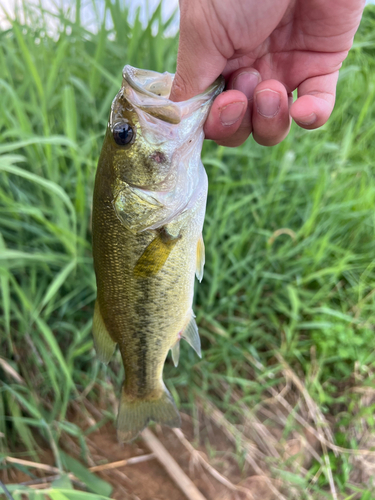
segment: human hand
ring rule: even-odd
[[[291,117],[300,126],[306,129],[314,129],[322,126],[328,119],[334,107],[338,71],[352,46],[354,35],[358,27],[365,4],[364,0],[180,0],[181,19],[180,24],[180,38],[176,73],[170,98],[175,101],[182,101],[202,92],[222,73],[225,77],[227,90],[215,99],[205,126],[206,137],[226,146],[237,146],[243,143],[251,133],[259,144],[270,146],[281,142],[289,132]],[[298,99],[293,103],[292,92],[298,88]]]

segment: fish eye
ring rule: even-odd
[[[113,128],[113,136],[116,143],[117,144],[121,146],[129,144],[132,140],[135,134],[133,129],[128,123],[124,122],[120,122],[120,123],[115,124]]]

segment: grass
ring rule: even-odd
[[[245,472],[255,463],[250,451],[254,441],[259,449],[255,466],[281,480],[278,494],[293,498],[373,499],[372,458],[364,451],[375,446],[374,411],[375,342],[374,337],[375,302],[375,186],[373,137],[375,130],[375,8],[368,6],[354,45],[341,72],[335,110],[328,124],[315,132],[304,131],[295,126],[283,144],[267,149],[250,140],[238,149],[228,149],[206,142],[202,156],[209,175],[209,198],[205,225],[206,263],[204,280],[197,289],[195,309],[202,339],[204,357],[201,361],[184,345],[178,371],[168,362],[164,376],[180,408],[201,420],[208,419],[221,428],[237,447],[236,459]],[[91,330],[95,284],[91,253],[90,214],[94,175],[112,99],[119,88],[123,64],[162,71],[174,71],[178,38],[162,36],[171,21],[163,21],[159,7],[145,28],[137,16],[130,26],[127,11],[118,0],[105,6],[113,27],[97,19],[97,33],[86,31],[77,15],[71,20],[61,12],[54,15],[25,2],[8,29],[0,32],[0,87],[2,106],[0,113],[0,417],[0,468],[9,466],[1,458],[12,453],[36,461],[42,443],[53,451],[56,468],[74,472],[89,488],[92,481],[61,451],[60,438],[68,434],[78,440],[85,454],[85,436],[67,417],[69,405],[86,397],[96,405],[113,386],[117,394],[124,374],[118,358],[106,369],[94,357]],[[48,493],[52,500],[85,498],[85,493],[74,490],[65,475]],[[24,493],[32,500],[42,498],[40,492],[9,485],[16,500]],[[285,453],[292,440],[298,441],[300,461]],[[57,35],[48,34],[47,19],[55,19]],[[106,419],[115,419],[109,407],[102,411]],[[318,446],[308,445],[307,434],[313,435]],[[196,443],[199,439],[199,428],[196,424]],[[109,496],[105,485],[102,494]]]

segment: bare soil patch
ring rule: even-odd
[[[217,427],[209,426],[200,430],[200,442],[207,445],[194,446],[196,451],[193,453],[186,448],[171,429],[155,425],[152,431],[207,500],[239,500],[247,496],[242,492],[229,488],[216,478],[203,466],[197,454],[221,475],[234,485],[242,484],[254,492],[254,498],[269,498],[264,496],[258,497],[257,492],[264,491],[264,484],[259,485],[259,480],[246,484],[250,471],[241,470],[235,459],[235,449],[223,433]],[[96,474],[113,486],[112,499],[117,500],[179,500],[186,498],[156,457],[150,457],[144,461],[121,466],[108,470],[95,471]],[[89,452],[86,464],[82,455],[79,443],[65,435],[60,444],[64,450],[84,464],[88,468],[151,454],[142,438],[137,439],[134,443],[122,445],[117,440],[116,431],[113,423],[109,422],[87,436],[87,444]],[[46,487],[52,473],[37,469],[29,469],[34,477],[32,478],[17,467],[11,467],[4,471],[0,471],[0,478],[5,484],[14,483],[28,483],[39,478],[46,480],[34,487]],[[182,429],[183,434],[189,441],[194,442],[194,433],[190,417],[184,415]],[[40,455],[40,464],[55,466],[53,455],[49,450],[43,450]],[[73,419],[77,425],[77,416]]]

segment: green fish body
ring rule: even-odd
[[[119,440],[127,442],[133,440],[145,427],[150,420],[174,427],[180,426],[180,417],[173,400],[162,379],[163,366],[170,348],[176,367],[178,362],[180,338],[185,338],[200,356],[200,342],[192,308],[195,275],[202,280],[204,261],[204,248],[202,235],[207,193],[207,178],[200,156],[203,139],[203,125],[213,99],[223,88],[222,80],[217,81],[204,93],[182,103],[174,103],[168,99],[173,77],[170,73],[161,74],[125,66],[123,73],[123,85],[113,102],[109,121],[96,175],[93,204],[93,251],[97,288],[93,327],[94,342],[98,357],[108,364],[117,344],[121,353],[125,371],[117,424]]]

